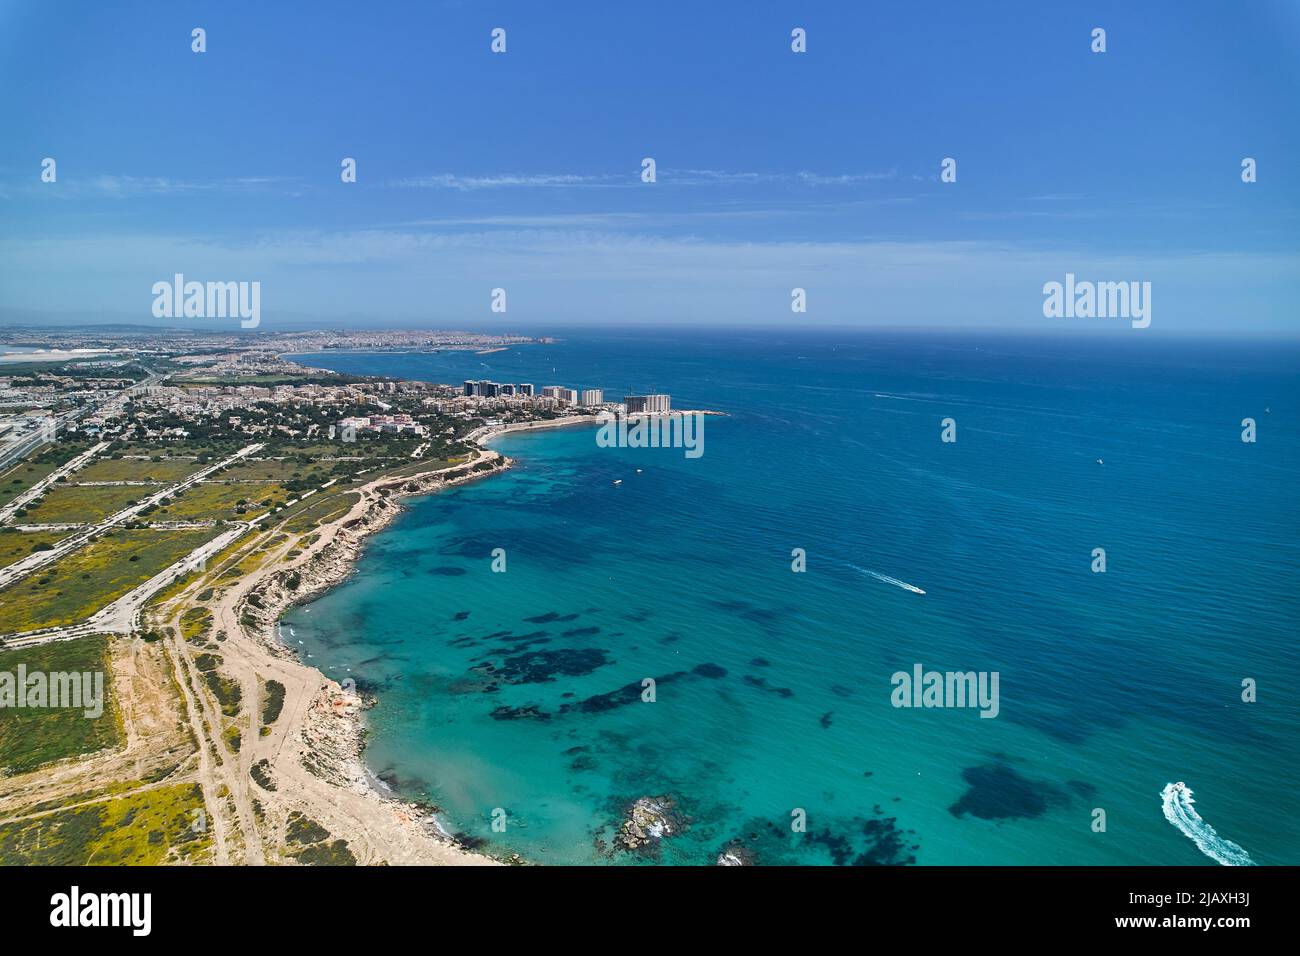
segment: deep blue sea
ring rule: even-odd
[[[306,361],[342,371],[457,383],[468,377],[604,388],[608,398],[649,390],[671,392],[675,406],[726,411],[705,421],[704,455],[689,460],[680,449],[602,449],[592,427],[501,437],[495,446],[519,462],[505,475],[420,500],[370,544],[354,576],[340,588],[286,616],[315,664],[337,680],[353,676],[380,701],[369,714],[369,765],[402,795],[435,801],[449,830],[541,863],[713,863],[723,848],[739,846],[761,864],[1215,864],[1231,840],[1257,864],[1300,863],[1300,499],[1300,352],[1295,344],[973,334],[572,331],[559,342],[489,354],[327,354]],[[892,674],[923,670],[999,673],[999,714],[983,719],[973,707],[895,708]],[[672,797],[684,829],[645,851],[616,850],[613,837],[629,802],[646,795]],[[1163,801],[1162,789],[1181,780],[1196,796]],[[1242,442],[1242,419],[1256,419],[1257,442]],[[491,571],[495,548],[506,550],[507,572]],[[956,442],[941,442],[943,419],[955,420]],[[655,679],[655,701],[642,701],[642,679]],[[792,571],[793,549],[806,552],[806,572]],[[1106,572],[1093,572],[1095,548],[1105,549]]]

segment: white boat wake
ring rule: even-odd
[[[1173,825],[1196,844],[1204,854],[1224,866],[1251,866],[1255,864],[1246,851],[1238,845],[1219,836],[1213,827],[1204,821],[1194,808],[1193,792],[1184,785],[1169,783],[1161,792],[1164,816]]]
[[[851,564],[849,566],[862,573],[881,581],[914,593],[923,595],[927,593],[922,589],[913,585],[887,575]]]

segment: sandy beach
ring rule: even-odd
[[[430,808],[397,800],[368,773],[363,760],[365,711],[371,703],[300,659],[295,649],[278,639],[276,622],[288,607],[305,602],[342,582],[351,572],[367,538],[385,527],[401,513],[400,497],[433,493],[506,470],[512,461],[492,451],[478,450],[471,461],[398,478],[381,478],[357,489],[361,499],[344,515],[318,528],[305,547],[292,536],[270,551],[260,566],[217,595],[210,605],[214,630],[225,634],[221,647],[226,669],[246,687],[257,687],[260,680],[275,680],[285,686],[282,714],[261,737],[255,707],[249,710],[241,753],[218,763],[201,747],[199,781],[213,806],[229,802],[236,827],[213,815],[217,863],[258,865],[280,861],[268,858],[267,848],[277,841],[266,839],[259,821],[300,812],[324,825],[335,839],[346,839],[359,864],[483,865],[498,862],[447,840]],[[210,702],[184,689],[193,729],[201,741],[210,736],[203,725],[221,726]],[[193,606],[193,592],[207,583],[198,582],[167,605],[170,618]],[[271,781],[271,790],[257,781]],[[186,658],[178,646],[177,660]]]

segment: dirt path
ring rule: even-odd
[[[240,619],[248,596],[275,575],[294,568],[306,577],[323,553],[340,546],[353,554],[365,533],[386,523],[397,510],[391,499],[392,489],[499,458],[496,452],[479,451],[466,462],[396,479],[382,478],[356,489],[360,498],[346,514],[304,536],[290,534],[277,543],[278,529],[252,534],[241,541],[238,551],[166,603],[155,619],[170,624],[168,644],[179,664],[177,671],[191,710],[191,727],[200,741],[199,779],[214,817],[228,805],[234,809],[227,826],[243,845],[242,862],[256,865],[284,857],[284,820],[299,812],[327,828],[334,838],[344,838],[359,863],[488,864],[496,862],[437,838],[413,809],[376,793],[370,786],[360,757],[359,701],[317,670],[298,661],[291,651],[266,634],[250,634]],[[213,586],[221,588],[206,604],[212,615],[211,633],[226,636],[212,652],[222,656],[221,672],[240,683],[243,702],[238,722],[242,742],[238,754],[231,754],[221,738],[226,719],[205,689],[192,657],[196,648],[180,637],[179,619],[184,610],[197,604],[196,594]],[[285,687],[280,716],[262,732],[262,690],[270,679]],[[222,570],[272,542],[254,571],[223,585]],[[261,762],[276,789],[266,791],[252,779],[253,768]],[[234,853],[224,832],[218,854]],[[210,756],[213,750],[222,755],[220,765]],[[197,703],[189,687],[199,688]]]

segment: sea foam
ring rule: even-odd
[[[1204,854],[1224,866],[1247,866],[1256,865],[1247,852],[1240,846],[1219,836],[1213,827],[1204,821],[1194,808],[1194,800],[1190,788],[1176,789],[1173,783],[1168,783],[1161,793],[1164,817],[1196,844]]]

